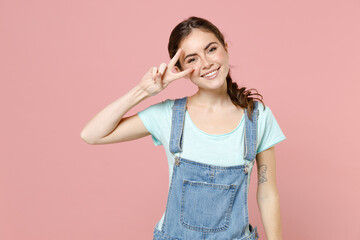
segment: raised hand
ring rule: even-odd
[[[146,73],[143,77],[139,85],[142,89],[149,93],[149,96],[153,96],[160,92],[164,89],[172,82],[177,79],[181,78],[192,72],[195,69],[190,68],[178,73],[173,73],[172,70],[179,58],[182,51],[180,47],[174,56],[167,65],[165,62],[160,64],[159,68],[155,67],[151,67]]]

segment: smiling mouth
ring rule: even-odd
[[[212,76],[217,74],[217,71],[219,71],[220,67],[217,69],[214,70],[211,72],[213,74],[209,76],[206,77],[212,77]],[[205,77],[207,74],[205,74],[200,77]],[[209,73],[208,73],[209,74]]]

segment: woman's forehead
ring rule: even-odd
[[[193,48],[202,47],[206,45],[210,42],[219,42],[214,33],[210,32],[206,32],[201,30],[194,29],[188,36],[181,41],[180,47],[184,49],[187,48],[191,49]]]
[[[195,33],[194,29],[191,34],[186,38],[183,40],[179,46],[183,49],[182,56],[183,57],[187,55],[188,54],[190,54],[203,51],[205,47],[209,45],[209,43],[214,42],[219,43],[218,39],[216,37],[212,32],[196,31]]]

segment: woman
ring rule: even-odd
[[[105,144],[132,140],[151,135],[155,145],[163,145],[169,162],[169,193],[165,212],[154,230],[154,239],[180,239],[184,240],[203,239],[259,239],[257,228],[249,223],[248,204],[248,188],[253,165],[256,160],[258,175],[257,200],[266,234],[267,239],[282,240],[281,231],[279,199],[276,183],[274,145],[286,139],[270,109],[261,100],[255,101],[251,95],[263,96],[257,93],[252,95],[246,88],[238,89],[238,85],[230,77],[228,46],[218,28],[204,18],[190,17],[177,25],[171,33],[168,49],[171,60],[168,64],[163,63],[148,70],[138,85],[98,113],[84,128],[81,134],[82,139],[91,144]],[[176,99],[169,99],[150,106],[137,114],[124,118],[125,113],[141,101],[162,91],[172,82],[183,77],[189,80],[199,88],[193,96]]]

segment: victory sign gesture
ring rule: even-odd
[[[192,72],[195,69],[190,68],[178,73],[173,73],[172,71],[182,52],[182,48],[179,48],[174,56],[167,65],[166,63],[161,63],[159,68],[155,67],[151,67],[146,73],[143,77],[139,85],[143,90],[149,93],[149,96],[153,96],[157,94],[167,87],[170,83],[177,79],[181,78]]]

